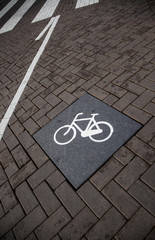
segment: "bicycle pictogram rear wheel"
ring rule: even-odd
[[[71,142],[76,136],[76,130],[73,126],[69,125],[65,125],[63,126],[58,129],[57,130],[54,135],[54,140],[57,144],[61,145],[65,145]]]
[[[97,125],[102,129],[102,133],[96,134],[88,137],[93,141],[96,142],[103,142],[108,140],[112,135],[114,130],[113,129],[112,125],[110,123],[102,121],[98,122],[97,121]],[[96,129],[96,124],[93,124],[90,128],[90,130],[93,130],[94,126]]]

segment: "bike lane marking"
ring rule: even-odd
[[[24,2],[24,3],[18,10],[4,25],[0,30],[0,34],[10,31],[14,28],[24,15],[34,3],[37,0],[30,0],[32,1],[26,0],[26,2]]]
[[[75,9],[79,8],[90,5],[94,4],[99,2],[99,0],[77,0],[77,3],[75,8],[77,8]]]
[[[35,67],[43,52],[51,36],[52,32],[53,32],[56,25],[60,17],[60,15],[53,17],[52,25],[51,25],[47,34],[45,38],[38,51],[28,69],[17,91],[14,97],[5,114],[0,124],[0,140],[2,139],[4,132],[14,111],[16,106],[17,105],[22,94],[33,72]]]
[[[60,1],[61,0],[47,0],[43,6],[40,10],[39,12],[33,20],[32,23],[46,19],[52,17],[52,16]]]
[[[11,0],[0,12],[0,18],[2,18],[12,7],[16,4],[18,0]]]

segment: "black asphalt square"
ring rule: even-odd
[[[78,188],[88,179],[123,145],[142,127],[142,125],[111,107],[94,97],[88,94],[85,94],[56,117],[52,120],[34,135],[35,139],[50,158],[75,188]]]

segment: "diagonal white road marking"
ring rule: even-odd
[[[32,74],[36,65],[42,54],[48,42],[55,27],[59,19],[60,15],[54,17],[52,23],[48,32],[44,40],[37,53],[27,71],[25,76],[20,85],[12,101],[3,118],[0,124],[0,140],[2,139],[4,132],[14,111],[17,104],[18,103],[21,96]]]
[[[94,4],[99,2],[99,0],[77,0],[77,3],[75,8],[77,8],[75,9],[79,8],[90,5]]]
[[[60,1],[61,0],[47,0],[43,6],[40,10],[39,12],[33,20],[32,23],[46,19],[52,17],[52,16]]]
[[[0,30],[0,34],[4,33],[5,32],[11,31],[21,19],[23,16],[29,9],[34,3],[37,0],[30,0],[32,1],[26,0],[26,2],[24,2],[24,3],[18,10],[6,23]]]
[[[0,12],[0,18],[1,18],[14,6],[18,0],[11,0]]]

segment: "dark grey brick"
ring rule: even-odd
[[[46,180],[50,186],[51,188],[55,190],[61,183],[65,181],[65,177],[63,176],[59,170],[57,170],[49,176]]]
[[[4,208],[5,211],[7,212],[13,207],[17,204],[17,201],[14,193],[13,190],[12,190],[10,185],[9,182],[7,182],[3,184],[0,188],[0,199]]]
[[[26,213],[28,213],[32,210],[39,204],[37,200],[32,191],[28,185],[27,182],[23,182],[21,185],[16,188],[16,194],[22,206]]]
[[[34,191],[34,192],[42,206],[47,214],[48,215],[50,215],[58,209],[61,205],[59,201],[53,192],[47,184],[47,183],[44,182],[40,184]]]
[[[14,232],[17,239],[18,240],[20,240],[24,239],[35,229],[46,219],[46,215],[43,210],[42,210],[40,206],[39,206],[32,211],[13,228]]]
[[[128,240],[135,239],[133,240],[145,239],[145,238],[151,230],[153,227],[155,222],[153,216],[148,213],[145,209],[141,208],[138,211],[120,231],[116,236],[115,239],[118,240]]]
[[[124,224],[125,224],[126,220],[123,215],[122,215],[113,207],[108,211],[86,235],[87,239],[90,240],[112,239],[112,238]]]
[[[0,185],[2,185],[7,179],[6,175],[1,165],[0,166]]]
[[[71,239],[77,240],[81,239],[82,236],[87,233],[92,226],[97,222],[97,217],[91,212],[89,208],[85,207],[68,225],[60,232],[60,237],[64,240],[73,240]]]
[[[116,158],[111,158],[99,171],[92,176],[90,180],[91,180],[92,183],[100,190],[102,190],[106,184],[112,180],[120,171],[123,167],[124,166],[115,159]]]
[[[108,210],[111,206],[110,202],[108,202],[106,198],[89,182],[86,182],[78,191],[78,193],[80,196],[90,208],[96,215],[99,218],[101,218]]]
[[[154,190],[155,190],[155,173],[154,175],[155,171],[155,162],[142,176],[141,178],[144,183],[145,181],[145,185],[146,184]]]
[[[64,182],[57,188],[55,192],[56,194],[64,205],[68,211],[73,217],[79,213],[84,207],[85,205],[78,195],[77,194],[71,187],[67,182]]]
[[[155,207],[154,202],[155,196],[155,192],[142,182],[139,179],[134,185],[133,184],[129,190],[129,193],[144,207],[151,213],[155,215]]]
[[[123,188],[127,190],[146,170],[149,166],[147,163],[140,158],[139,157],[135,157],[121,172],[117,175],[115,179]]]
[[[25,166],[20,169],[17,173],[10,178],[10,182],[13,188],[15,188],[20,184],[26,179],[35,171],[36,171],[36,167],[35,166],[32,162],[28,162]]]
[[[56,167],[51,163],[53,162],[49,161],[47,162],[41,167],[32,175],[28,178],[28,181],[30,185],[33,189],[35,188],[42,182],[52,173],[56,170]]]
[[[39,226],[35,232],[39,240],[49,240],[53,238],[71,219],[71,218],[67,212],[63,207],[61,207],[53,214],[43,223]],[[52,227],[53,226],[55,227]]]
[[[102,191],[102,192],[106,198],[108,198],[114,205],[125,217],[129,219],[138,209],[140,207],[138,203],[124,190],[116,183],[113,181],[111,181]]]
[[[8,212],[4,217],[0,219],[0,237],[1,237],[14,227],[24,216],[24,213],[20,205],[19,204],[17,205]]]

